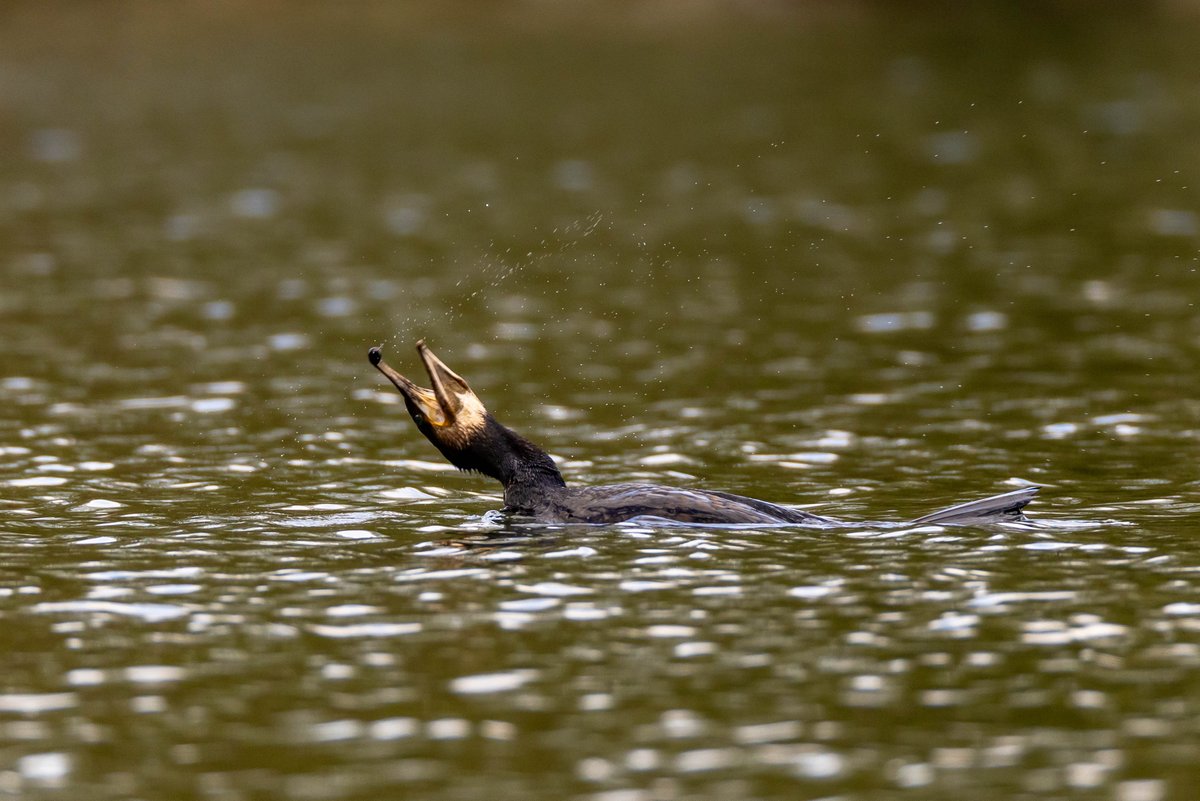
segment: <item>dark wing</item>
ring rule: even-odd
[[[915,519],[910,524],[973,524],[1007,522],[1018,522],[1026,520],[1022,510],[1034,497],[1041,487],[1031,486],[1003,494],[952,506]]]
[[[828,519],[797,510],[754,499],[727,493],[638,484],[621,484],[567,489],[554,515],[565,522],[610,523],[621,522],[635,517],[650,516],[688,523],[711,524],[727,524],[832,523]]]

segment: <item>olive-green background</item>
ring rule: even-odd
[[[1200,549],[1195,540],[1198,477],[1200,15],[1191,4],[659,3],[623,4],[16,3],[0,12],[0,796],[27,799],[590,799],[596,801],[795,799],[1193,799],[1200,790]],[[423,379],[412,345],[421,337],[469,380],[495,414],[560,457],[569,481],[645,480],[742,492],[851,519],[901,521],[956,501],[1040,482],[1032,527],[930,530],[860,526],[841,531],[511,527],[496,518],[498,486],[445,469],[364,355],[381,342],[392,365]]]

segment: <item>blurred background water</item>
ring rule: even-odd
[[[649,3],[615,8],[589,4],[114,4],[6,4],[0,16],[0,796],[28,799],[764,799],[1193,799],[1200,791],[1200,548],[1194,539],[1200,430],[1197,203],[1200,17],[1192,3],[1106,4]],[[571,482],[643,480],[737,491],[852,519],[901,521],[953,502],[1039,482],[1034,525],[983,529],[718,530],[635,526],[528,529],[498,520],[499,486],[444,466],[364,355],[381,342],[392,365],[423,379],[412,346],[420,336],[468,379],[498,417],[554,452]]]

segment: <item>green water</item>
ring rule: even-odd
[[[1196,542],[1199,418],[1198,20],[1185,4],[1140,7],[789,5],[600,9],[529,6],[107,5],[10,4],[0,16],[0,797],[28,799],[573,799],[588,800],[1194,799],[1200,791],[1200,546]],[[837,531],[619,527],[527,529],[498,520],[499,485],[447,469],[365,357],[380,342],[393,366],[420,378],[414,343],[423,336],[502,419],[554,453],[572,483],[642,480],[736,491],[849,519],[902,521],[960,500],[1044,483],[1029,525],[981,529],[852,527]]]

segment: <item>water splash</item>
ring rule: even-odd
[[[511,246],[481,262],[479,270],[454,282],[457,293],[454,299],[431,318],[418,319],[412,315],[403,319],[398,330],[380,344],[380,348],[395,344],[401,337],[412,338],[414,330],[437,327],[434,322],[450,323],[463,317],[467,304],[482,297],[486,303],[489,292],[499,287],[512,276],[574,251],[601,228],[605,216],[597,210],[586,217],[564,226],[552,228],[548,236],[540,240],[536,248],[514,257]]]

